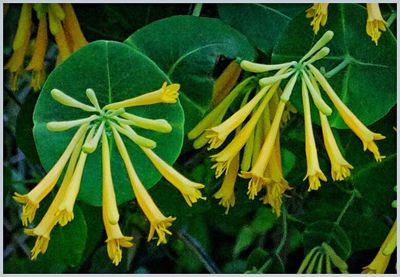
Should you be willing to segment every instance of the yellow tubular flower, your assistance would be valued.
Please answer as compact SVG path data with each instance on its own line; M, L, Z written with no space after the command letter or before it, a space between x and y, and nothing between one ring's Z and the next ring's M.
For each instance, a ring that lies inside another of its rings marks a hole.
M57 4L49 4L48 12L49 18L49 24L51 33L54 35L58 49L58 55L60 62L64 61L71 54L71 50L68 44L67 38L61 23L61 18L60 20L61 15L59 10Z
M90 117L75 120L65 121L60 121L48 122L46 125L47 129L50 131L64 131L77 126L82 125L86 123L89 123L99 117L98 115L91 115Z
M127 125L121 124L121 126L118 125L114 123L111 123L111 125L126 136L135 143L140 146L141 146L152 149L156 147L156 142L152 140L139 135L131 128Z
M215 168L215 174L217 178L221 176L229 166L230 162L243 147L246 143L261 116L263 111L274 93L279 85L279 82L271 88L266 96L262 100L255 113L242 129L236 135L232 141L220 152L216 154L211 156L211 159L216 162L211 168ZM261 89L263 90L267 90L267 86Z
M235 130L245 120L255 107L266 94L270 87L268 86L260 90L255 97L226 120L219 125L206 130L206 138L208 138L210 146L209 146L208 150L217 148L222 145L231 132Z
M164 82L161 88L155 91L144 94L130 99L117 102L106 105L103 109L110 110L110 109L115 110L121 108L132 107L136 106L151 105L161 103L176 103L179 95L180 84L175 84L167 85L167 82Z
M350 169L353 169L353 166L346 161L342 155L338 147L326 116L320 112L320 118L323 136L324 144L328 154L331 164L331 173L333 181L343 180L350 176Z
M102 131L102 163L103 185L103 207L107 208L104 212L110 224L114 225L118 223L119 219L119 215L116 200L112 178L111 168L110 161L110 153L108 141L104 128Z
M77 100L61 91L61 90L55 88L51 90L51 94L52 98L61 104L67 106L81 109L88 112L96 112L96 108L85 104Z
M84 168L86 162L87 154L81 150L79 157L76 167L66 190L65 195L60 204L56 213L57 219L61 226L65 226L66 224L74 219L73 208L79 191ZM92 139L94 132L94 127L92 127L88 135L85 140L85 144Z
M23 68L24 60L25 55L29 46L31 31L31 26L32 8L32 4L23 4L22 6L21 13L18 24L17 32L14 39L13 44L13 49L14 51L10 59L3 68L6 69L10 72L11 86L12 91L16 92L17 88L18 78Z
M58 180L63 170L75 147L79 141L84 135L87 129L88 124L84 124L86 125L81 126L74 136L62 155L53 167L41 181L28 193L23 195L17 193L12 197L16 202L24 204L21 217L22 223L25 226L32 222L35 216L37 208L38 208L40 203L54 187Z
M224 70L220 76L215 80L213 88L213 93L212 106L217 106L230 92L237 82L241 73L241 69L240 65L235 62L237 61L232 61Z
M385 240L381 246L376 256L372 262L367 266L363 267L363 269L362 273L365 274L384 274L389 263L391 256L391 255L395 248L397 243L397 220L396 220L391 229ZM385 252L387 246L390 246L390 251Z
M368 150L373 153L375 158L379 163L382 159L386 157L380 155L378 147L374 141L377 140L381 140L386 137L382 135L371 131L360 121L340 99L324 77L312 64L307 65L321 86L325 91L341 116L344 121L347 125L359 138L363 142L364 151Z
M131 123L131 124L138 127L163 133L169 133L172 131L172 127L168 122L167 120L163 119L150 119L142 117L141 117L128 113L124 112L126 113L121 114L122 117L132 122Z
M314 33L317 34L320 28L320 26L325 26L328 18L328 7L329 3L315 3L317 4L313 4L313 6L306 10L306 17L309 18L313 18L310 24L313 28Z
M68 33L72 40L72 51L74 52L88 43L83 34L80 27L78 20L76 16L73 8L71 4L62 4L63 9L65 13L64 27L66 32Z
M249 187L262 188L262 185L266 183L267 180L264 176L264 171L266 170L272 151L279 128L282 115L285 106L284 102L280 101L278 105L277 110L272 123L271 128L263 144L257 159L251 170L248 172L241 172L240 177L247 179L251 179L249 183Z
M228 214L230 208L234 206L235 204L235 194L234 190L238 172L239 170L239 154L237 154L233 159L229 166L227 170L227 174L224 177L223 182L219 190L214 194L214 198L219 199L220 199L219 205L221 205L226 208L225 214Z
M46 252L50 238L50 234L57 222L57 218L55 215L57 211L58 206L62 200L65 196L66 189L70 181L78 158L83 141L84 137L82 136L77 144L74 149L65 174L64 178L59 190L49 208L40 222L36 228L30 229L25 229L24 231L26 235L33 236L37 237L35 244L31 252L32 256L31 259L35 260L40 252L43 254Z
M202 196L200 189L204 188L204 185L199 183L193 182L178 172L171 166L164 161L151 150L147 148L141 147L141 148L146 155L161 174L164 178L179 190L187 203L191 208L192 203L196 203L198 199L206 200L206 198Z
M25 69L29 71L32 70L32 80L31 84L34 90L37 91L41 88L45 80L45 73L44 60L47 48L48 43L47 24L47 19L45 15L40 18L34 49L31 61Z
M313 190L318 190L320 186L320 179L327 182L327 180L324 174L320 169L318 159L317 150L313 133L310 106L308 92L306 84L302 78L302 97L304 113L305 129L305 145L307 165L307 174L304 179L304 180L308 178L309 182L309 187L308 191Z
M158 208L138 177L133 166L126 148L119 134L115 128L111 125L112 130L117 147L123 160L135 195L139 205L146 216L150 222L150 229L148 237L148 241L150 241L154 235L155 230L158 235L158 240L157 245L167 242L166 238L166 234L171 235L171 232L167 228L171 226L173 221L177 218L169 216L170 217L165 217Z
M383 18L378 3L367 3L367 8L368 16L367 20L366 29L367 34L371 37L372 41L374 41L376 45L378 45L378 41L381 35L381 31L386 31L386 23Z
M102 134L102 159L103 181L103 188L102 192L103 206L102 213L103 217L103 221L107 235L107 249L108 255L114 264L118 265L122 258L122 251L120 247L130 247L133 245L131 241L133 237L124 236L121 231L120 227L118 223L119 219L119 215L112 179L110 163L110 155L107 137L104 128Z
M225 114L229 107L238 96L243 90L249 82L253 80L251 77L246 79L236 86L218 105L199 122L188 134L188 138L191 140L196 138L203 134L204 134L204 130L210 127L215 126L221 122Z

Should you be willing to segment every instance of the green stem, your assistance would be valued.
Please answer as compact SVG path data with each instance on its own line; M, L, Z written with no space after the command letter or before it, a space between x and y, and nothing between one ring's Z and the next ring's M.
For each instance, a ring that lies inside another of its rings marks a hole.
M281 213L282 219L282 227L283 231L281 240L275 252L276 255L278 255L282 250L286 242L287 236L287 213L286 209L282 204L282 215Z
M216 264L206 252L199 242L188 233L184 230L181 230L177 232L178 237L187 245L187 246L198 258L208 271L208 272L213 274L220 273L220 271Z
M386 23L387 28L391 28L390 27L393 23L393 21L394 23L397 17L397 14L395 12L391 14L387 20Z
M332 77L338 73L342 70L348 65L351 63L352 59L350 57L346 57L341 63L331 70L325 74L325 77L328 79Z
M335 224L339 225L344 215L352 203L356 195L356 190L353 190L353 191L349 199L342 210L337 219L335 222Z
M200 15L202 8L203 4L201 3L196 3L193 10L192 15L192 16L196 16L196 17L200 16Z

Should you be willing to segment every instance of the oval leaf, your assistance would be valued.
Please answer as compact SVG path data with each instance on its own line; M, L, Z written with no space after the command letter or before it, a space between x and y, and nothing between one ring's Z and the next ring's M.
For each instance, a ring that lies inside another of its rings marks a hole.
M125 43L142 52L153 60L166 74L172 81L180 83L182 87L181 102L186 114L185 130L189 131L201 118L208 108L211 100L213 88L213 80L211 76L218 57L222 55L229 58L243 57L251 60L255 58L256 53L244 36L218 19L212 18L188 16L175 16L156 21L138 30L127 39Z

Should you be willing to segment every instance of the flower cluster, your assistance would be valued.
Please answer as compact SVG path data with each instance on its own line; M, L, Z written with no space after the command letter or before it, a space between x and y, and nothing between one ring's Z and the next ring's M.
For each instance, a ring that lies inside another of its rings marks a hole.
M12 91L17 91L18 85L18 77L24 69L24 58L30 52L31 38L31 34L33 25L32 14L34 9L38 22L36 38L34 40L33 53L30 61L25 70L32 71L32 78L31 85L35 91L38 91L44 83L46 76L44 62L48 44L48 28L55 39L58 49L57 63L64 61L70 54L87 44L87 42L82 32L73 8L71 4L22 4L22 6L17 29L12 46L13 53L10 59L4 67L10 72L11 86Z
M332 264L337 268L338 268L340 272L345 274L348 273L348 267L346 263L334 250L330 245L324 242L319 246L315 247L307 254L299 268L297 273L301 274L305 273L310 274L314 272L320 274L324 272L331 274L333 273L332 268Z
M381 31L386 31L386 23L382 16L378 3L366 3L368 16L366 26L366 31L376 45L378 45L378 41L382 33ZM312 19L310 24L313 28L314 33L317 34L321 26L325 26L327 22L328 16L328 7L329 3L314 3L310 8L306 10L306 17Z
M124 108L162 103L176 103L180 86L176 84L167 85L165 82L160 89L123 101L109 104L101 108L94 91L88 87L86 94L92 105L85 104L71 97L56 88L51 91L52 97L61 104L91 113L88 117L74 120L47 123L47 129L57 132L79 127L66 149L54 166L41 181L28 193L23 195L15 193L14 199L24 205L22 211L22 222L25 227L32 222L41 201L52 191L65 167L68 162L63 180L58 191L49 208L40 222L35 228L25 229L25 234L37 237L35 245L32 251L32 259L36 259L39 253L45 253L49 242L52 229L58 224L64 226L74 218L73 208L78 195L87 156L95 152L101 140L102 166L102 210L104 226L108 237L106 241L108 254L113 263L117 265L121 261L122 255L121 247L132 247L132 237L124 236L119 226L119 216L114 189L111 169L109 141L112 136L126 168L134 194L140 207L150 223L148 242L152 239L156 231L158 238L157 244L166 243L166 234L172 234L168 229L176 218L170 216L166 217L158 208L140 180L136 172L132 161L121 137L122 134L139 146L163 177L179 190L189 206L201 199L205 199L200 190L205 186L189 180L164 161L152 150L157 146L156 142L137 133L131 126L151 130L162 133L171 132L172 126L164 119L149 119L126 112Z
M195 139L193 146L199 148L209 143L208 150L218 148L227 140L231 133L235 131L234 138L225 146L223 150L210 157L214 162L215 174L217 178L225 173L224 180L221 188L214 196L222 201L219 203L228 209L233 206L235 202L234 187L237 175L249 180L247 193L252 200L264 188L268 191L262 200L266 204L270 204L279 217L282 196L286 190L290 188L282 173L279 132L283 120L287 120L290 111L289 100L297 80L301 80L302 95L305 127L305 148L307 164L307 173L305 178L309 183L309 190L317 190L320 186L320 180L327 180L319 165L316 144L314 138L310 106L310 96L319 113L325 147L331 163L331 173L333 181L342 180L349 176L352 167L342 155L337 144L329 123L328 116L333 112L321 97L320 86L324 90L349 128L360 138L364 146L364 151L368 149L373 153L377 162L383 159L374 140L385 139L383 135L370 131L350 110L340 99L323 75L312 63L329 55L329 48L324 47L333 37L333 31L327 31L303 57L299 62L295 61L279 64L259 64L244 60L239 63L242 69L248 72L263 74L249 77L237 85L223 101L217 106L192 130L188 134L189 139ZM237 97L244 95L241 106L235 113L223 121L224 115ZM282 92L279 88L281 83L284 78L288 80ZM250 100L249 96L254 89L256 94ZM276 71L275 75L269 75L270 71ZM241 171L238 175L240 166Z

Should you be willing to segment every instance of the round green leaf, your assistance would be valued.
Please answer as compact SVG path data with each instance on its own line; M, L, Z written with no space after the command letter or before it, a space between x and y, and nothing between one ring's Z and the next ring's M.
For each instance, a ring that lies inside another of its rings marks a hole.
M222 55L232 59L238 57L253 60L256 55L255 51L244 36L220 20L214 18L187 16L175 16L156 21L140 29L131 35L124 43L142 52L153 60L173 82L181 83L181 102L186 114L185 130L189 131L201 118L208 108L213 93L213 80L211 76L218 57Z
M329 9L329 17L326 26L321 29L316 37L310 26L310 19L305 18L305 13L301 13L291 21L287 29L280 38L272 53L273 63L279 63L287 61L298 60L306 53L320 36L327 30L332 30L335 34L333 40L326 45L331 49L330 54L321 61L315 62L316 68L324 67L327 72L339 65L345 58L351 62L341 71L327 80L339 96L361 121L368 125L372 124L384 116L396 104L396 41L390 29L383 33L377 46L366 33L365 28L367 17L367 12L365 8L357 4L330 4ZM324 97L333 109L333 113L329 118L331 125L337 128L348 128L345 124L327 97ZM302 110L300 88L298 84L292 96L292 100L297 109ZM316 108L314 118L318 123Z
M86 88L91 88L95 91L101 107L109 103L128 99L160 88L164 81L169 81L168 77L146 56L122 43L107 41L96 41L84 47L72 55L62 64L57 67L49 76L43 88L34 111L34 136L40 159L45 169L49 171L63 152L77 129L75 128L62 132L50 132L46 127L46 122L69 120L87 117L90 113L64 106L52 99L50 92L53 88L59 89L67 94L84 103L91 104L85 95ZM173 126L173 132L166 134L135 128L138 133L157 142L157 146L154 150L160 157L170 164L175 161L182 146L183 134L182 130L184 118L182 109L179 103L173 104L160 104L148 106L128 108L127 112L153 119L164 118ZM91 205L101 206L102 185L101 166L101 144L96 151L88 156L84 171L79 195L79 199ZM112 175L118 203L124 202L133 198L133 192L122 160L112 139L110 143ZM140 179L147 188L152 187L161 177L158 172L137 145L122 135L132 161Z
M307 251L309 251L316 246L321 245L324 241L331 246L341 258L346 259L350 256L351 252L351 242L343 229L337 224L332 222L326 221L317 221L307 226L304 232L304 245Z

